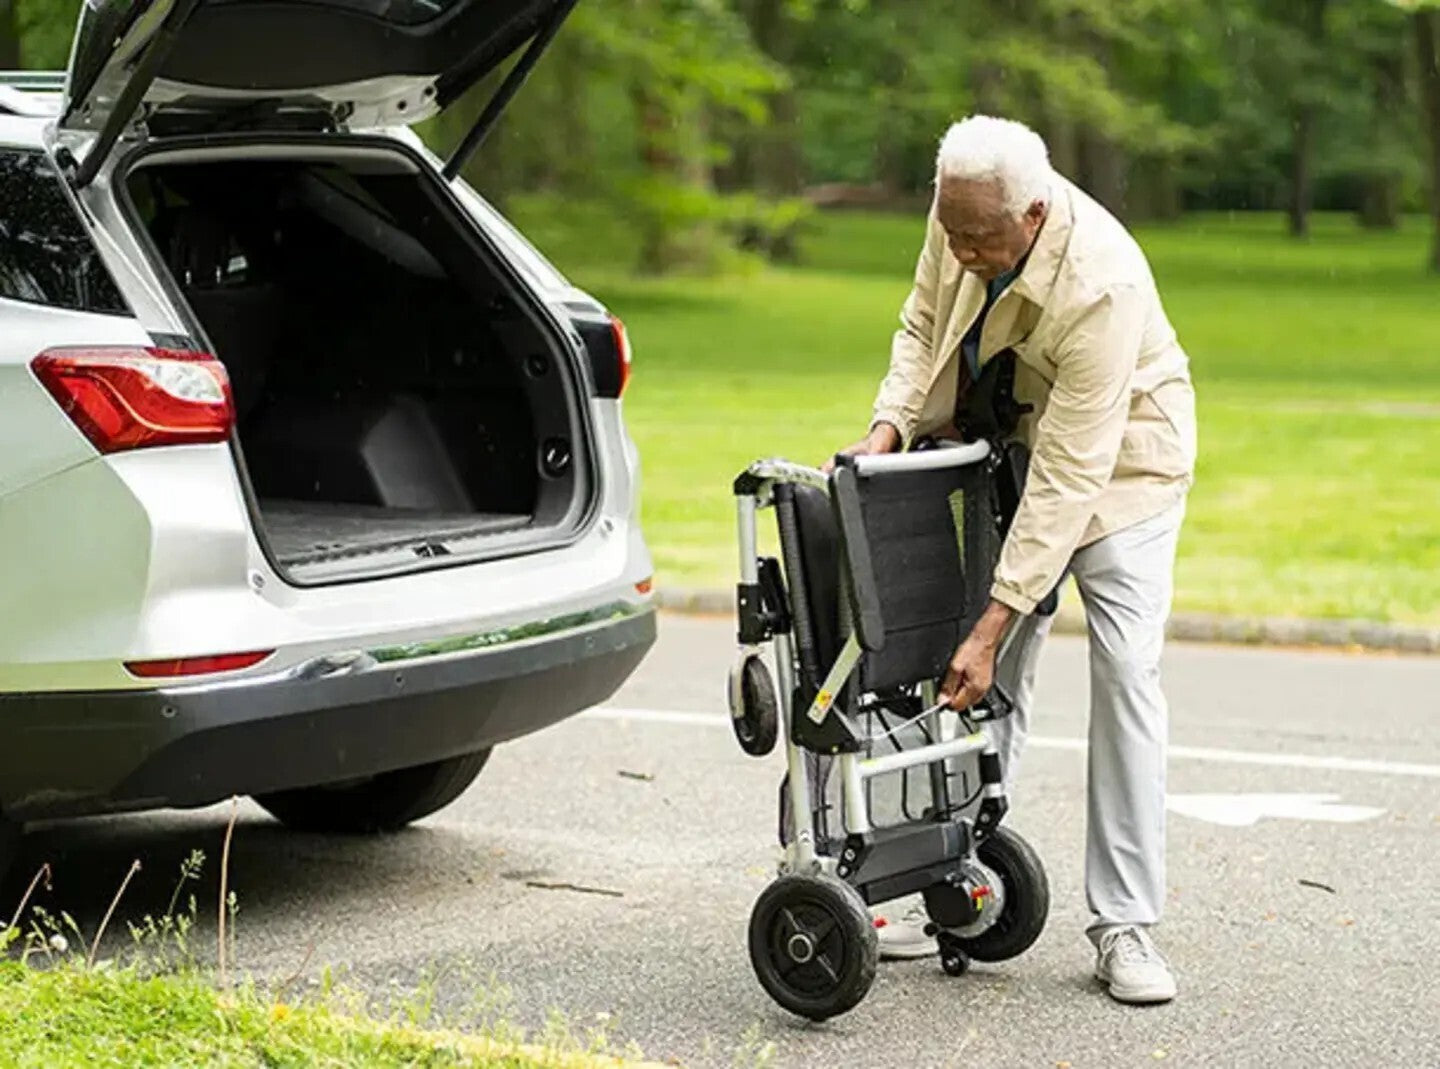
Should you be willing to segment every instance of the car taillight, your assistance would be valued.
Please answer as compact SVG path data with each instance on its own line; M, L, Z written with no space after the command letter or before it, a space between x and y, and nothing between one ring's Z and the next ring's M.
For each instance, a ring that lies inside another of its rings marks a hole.
M616 396L622 396L630 378L632 366L632 349L625 326L618 317L610 315L610 322L618 366L618 380L619 384Z
M136 677L149 679L162 678L174 678L232 672L254 667L272 655L274 651L256 651L252 652L163 660L125 662L125 669Z
M102 454L157 446L222 442L229 436L234 419L230 382L222 364L211 355L201 352L135 347L65 347L46 350L31 362L35 375L76 426Z
M626 328L620 319L592 305L571 307L572 321L584 344L596 396L604 398L620 398L631 376L632 351Z

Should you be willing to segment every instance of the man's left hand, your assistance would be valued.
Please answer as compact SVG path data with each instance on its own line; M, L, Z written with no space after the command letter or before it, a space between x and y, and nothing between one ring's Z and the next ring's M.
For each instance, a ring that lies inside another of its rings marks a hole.
M1014 614L1013 610L999 602L992 601L969 635L954 653L938 695L950 708L961 711L971 708L988 694L994 679L996 657L1000 641Z

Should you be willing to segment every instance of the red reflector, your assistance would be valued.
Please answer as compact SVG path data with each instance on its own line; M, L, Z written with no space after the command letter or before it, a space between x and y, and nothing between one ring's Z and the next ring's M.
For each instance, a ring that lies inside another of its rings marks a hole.
M635 584L635 589L639 594L644 595L650 594L653 588L653 578L647 578L640 581Z
M272 650L167 660L125 662L125 668L131 674L140 678L171 678L239 671L259 664L273 654Z
M139 347L67 347L47 350L32 361L34 374L76 426L102 454L163 445L214 443L228 439L234 419L229 379L221 362L206 353Z
M622 396L630 378L632 365L632 349L624 323L617 317L611 314L610 319L619 365L619 385L617 397Z

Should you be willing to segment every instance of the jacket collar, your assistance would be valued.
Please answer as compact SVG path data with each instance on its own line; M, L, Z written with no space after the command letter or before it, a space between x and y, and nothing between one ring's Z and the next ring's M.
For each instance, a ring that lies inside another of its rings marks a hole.
M1052 291L1073 230L1074 218L1070 183L1057 174L1051 181L1051 199L1043 225L1023 270L1010 289L1037 305L1044 306Z

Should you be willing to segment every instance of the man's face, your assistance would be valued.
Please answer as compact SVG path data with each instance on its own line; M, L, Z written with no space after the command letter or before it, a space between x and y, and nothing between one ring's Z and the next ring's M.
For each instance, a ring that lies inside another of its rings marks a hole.
M997 181L946 179L940 185L937 195L937 218L947 232L949 248L964 269L988 282L1014 267L1030 248L1045 219L1045 205L1039 201L1032 203L1023 215L1017 216L1007 209L1001 189Z

